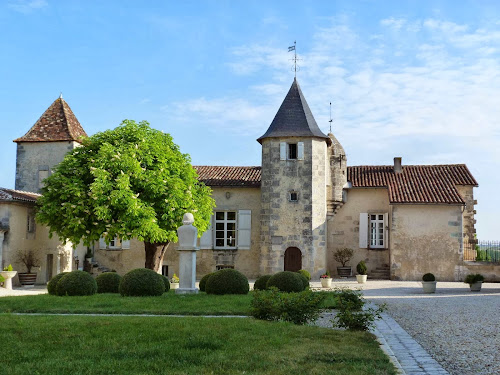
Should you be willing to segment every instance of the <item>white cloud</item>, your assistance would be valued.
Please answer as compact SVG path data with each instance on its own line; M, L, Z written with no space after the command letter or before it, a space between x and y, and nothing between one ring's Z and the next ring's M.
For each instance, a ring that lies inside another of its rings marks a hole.
M8 7L18 12L26 14L45 7L49 5L48 4L46 0L10 0L8 3Z
M399 18L399 19L393 17L389 17L391 18L384 19L380 21L380 25L399 30L400 29L407 23L407 20L403 18Z

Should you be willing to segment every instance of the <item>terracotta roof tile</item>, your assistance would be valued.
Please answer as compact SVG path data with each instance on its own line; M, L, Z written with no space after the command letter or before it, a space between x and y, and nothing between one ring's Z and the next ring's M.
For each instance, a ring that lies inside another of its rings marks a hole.
M462 164L456 165L431 165L403 166L402 173L395 173L392 166L354 166L348 167L348 181L350 181L353 187L386 187L388 190L390 203L410 203L419 204L423 203L440 204L464 204L464 200L456 189L456 185L467 185L478 186L476 181L468 169L466 165Z
M16 201L35 202L40 196L40 194L29 192L17 190L8 189L4 188L0 188L0 201Z
M79 141L82 137L86 137L87 135L69 106L61 97L54 101L51 105L42 115L32 127L24 136L14 140L14 142L40 142L63 141Z
M232 166L194 166L198 173L200 181L204 182L208 186L217 186L240 187L260 187L261 183L261 167L253 166L246 167Z

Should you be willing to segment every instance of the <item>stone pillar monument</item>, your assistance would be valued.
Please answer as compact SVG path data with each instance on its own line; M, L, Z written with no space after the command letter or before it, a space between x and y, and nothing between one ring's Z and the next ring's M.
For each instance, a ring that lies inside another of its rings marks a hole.
M195 287L196 277L196 253L199 249L197 246L197 229L192 225L194 222L194 216L190 213L185 213L183 219L183 225L177 229L178 237L179 265L179 288L174 291L178 294L187 294L198 293L198 288Z

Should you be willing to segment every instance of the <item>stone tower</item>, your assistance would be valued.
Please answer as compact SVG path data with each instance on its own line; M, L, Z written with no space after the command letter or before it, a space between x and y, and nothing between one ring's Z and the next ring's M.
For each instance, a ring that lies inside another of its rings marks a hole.
M258 139L262 146L261 219L261 246L260 273L268 274L284 270L294 271L301 268L307 270L315 277L326 270L327 234L327 185L331 184L331 175L328 170L330 161L329 148L333 140L324 134L319 128L295 78L290 89L266 133Z
M67 152L78 146L81 138L87 136L68 104L64 100L61 95L42 115L29 131L22 137L14 140L17 144L16 172L15 189L38 193L43 186L43 180L49 176L53 168L62 161Z

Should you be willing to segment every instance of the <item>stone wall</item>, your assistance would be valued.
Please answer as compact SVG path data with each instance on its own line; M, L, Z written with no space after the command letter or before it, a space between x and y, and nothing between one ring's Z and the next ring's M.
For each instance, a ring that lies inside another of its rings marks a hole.
M63 160L66 153L77 147L80 143L73 141L62 141L60 142L21 142L17 143L16 172L15 189L31 192L40 192L39 175L39 170L44 175L50 175L53 168Z
M456 186L457 190L463 198L466 204L464 208L463 215L463 230L464 242L469 241L475 244L475 236L476 232L475 225L476 221L474 217L475 213L476 213L475 206L478 202L474 199L473 192L473 186Z

